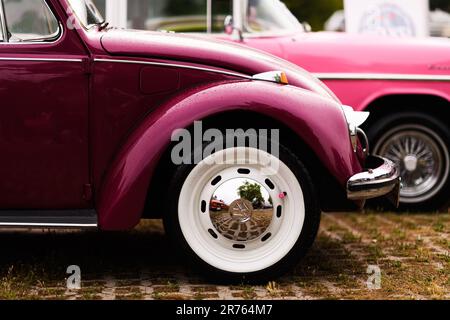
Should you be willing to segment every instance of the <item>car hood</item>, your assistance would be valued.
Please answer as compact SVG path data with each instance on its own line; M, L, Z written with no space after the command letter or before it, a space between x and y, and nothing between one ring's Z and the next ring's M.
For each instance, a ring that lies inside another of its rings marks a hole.
M201 35L188 35L146 31L110 29L101 37L101 43L105 51L114 56L121 56L163 59L181 62L185 62L226 69L252 76L256 74L271 71L285 71L291 85L306 89L326 97L339 101L333 93L319 80L303 69L296 65L269 54L237 44L211 39Z
M316 73L324 73L335 72L340 73L353 72L415 74L427 74L446 75L450 74L450 39L444 38L398 38L331 32L317 32L313 33L304 33L286 37L279 42L283 49L283 58L301 64L306 70Z

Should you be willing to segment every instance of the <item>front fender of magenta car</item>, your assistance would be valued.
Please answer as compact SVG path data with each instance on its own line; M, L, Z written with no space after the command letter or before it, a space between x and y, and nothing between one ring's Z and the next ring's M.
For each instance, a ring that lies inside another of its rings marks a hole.
M350 187L349 199L356 201L362 200L370 197L364 183L372 179L370 175L364 177L358 176L363 170L363 161L355 151L349 137L349 125L357 123L352 120L347 121L338 103L321 97L314 93L288 85L279 85L264 81L240 81L238 82L210 84L182 94L169 101L148 116L142 124L135 130L121 150L109 170L98 199L99 207L99 225L106 230L118 230L132 227L139 222L147 197L149 183L154 179L155 171L161 160L162 155L169 149L173 132L178 129L190 127L195 121L207 119L212 116L242 110L266 116L290 129L296 135L296 139L303 141L326 169L326 177L331 178L326 182L336 187L332 192L345 195L345 189ZM392 175L386 165L383 171L377 171L374 179L378 181L382 174L386 188L376 195L382 195L392 190L393 181L398 178ZM324 202L345 201L345 199L330 200L334 194L326 194ZM378 160L372 160L377 167L384 164ZM379 190L378 186L372 184L374 191Z
M344 191L349 178L362 171L361 161L353 149L349 135L348 125L340 105L334 101L306 90L287 85L281 85L264 81L254 80L211 84L185 92L161 106L147 117L129 138L107 173L107 178L99 195L99 222L102 229L113 230L133 227L139 220L146 200L149 181L151 181L161 157L170 145L172 133L177 129L190 127L196 121L206 119L212 116L242 110L266 116L288 128L311 149L341 190L334 191Z

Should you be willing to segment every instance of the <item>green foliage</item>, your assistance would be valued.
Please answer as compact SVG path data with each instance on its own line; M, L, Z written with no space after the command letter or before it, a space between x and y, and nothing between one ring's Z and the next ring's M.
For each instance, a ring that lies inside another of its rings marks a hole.
M323 26L325 22L334 12L338 10L343 9L343 0L284 0L283 2L287 5L290 10L295 14L300 21L309 23L315 31L323 30Z
M251 183L247 181L245 181L245 183L238 188L238 195L242 198L247 200L251 202L254 208L261 208L264 206L265 202L261 192L261 187L259 184L255 183Z

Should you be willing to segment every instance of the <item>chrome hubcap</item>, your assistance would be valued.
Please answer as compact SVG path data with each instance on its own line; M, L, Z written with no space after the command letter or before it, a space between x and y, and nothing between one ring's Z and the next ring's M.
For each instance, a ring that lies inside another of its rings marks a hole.
M406 203L418 203L429 199L438 193L445 183L445 178L448 174L449 166L448 151L445 144L438 135L426 127L419 125L404 125L388 132L380 138L374 149L375 153L390 159L399 165L401 173L403 187L401 191L401 197L400 201Z
M251 220L253 213L253 207L251 202L246 199L240 199L235 200L231 203L230 207L229 212L231 219L239 223L245 223Z
M272 221L273 211L272 201L268 191L263 185L253 180L240 178L230 180L221 185L215 192L210 202L210 218L213 225L218 232L227 239L235 241L250 241L258 238L265 233Z
M418 163L418 158L414 155L410 155L412 154L405 156L404 160L403 160L405 168L408 172L413 172L417 169Z

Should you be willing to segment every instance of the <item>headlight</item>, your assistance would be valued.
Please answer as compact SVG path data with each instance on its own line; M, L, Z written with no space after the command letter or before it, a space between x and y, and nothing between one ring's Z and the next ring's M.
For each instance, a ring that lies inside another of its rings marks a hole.
M367 137L363 131L359 127L367 120L370 115L370 112L365 112L355 111L352 107L348 106L342 106L348 124L350 136L354 152L357 152L358 140L359 135L362 135L365 141L364 142L366 145L366 151L368 154L368 147L369 149Z

